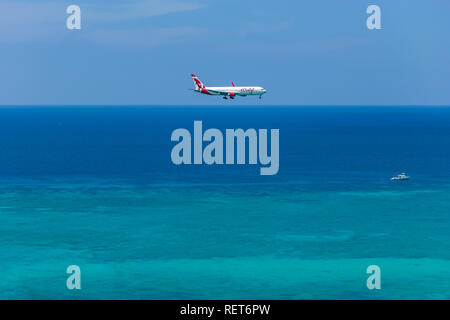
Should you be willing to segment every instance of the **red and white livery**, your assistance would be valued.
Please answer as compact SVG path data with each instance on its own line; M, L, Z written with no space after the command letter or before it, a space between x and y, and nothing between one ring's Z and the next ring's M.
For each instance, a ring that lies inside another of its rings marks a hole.
M231 87L207 87L200 81L196 75L192 74L192 78L194 82L195 87L194 91L200 93L210 95L214 95L223 96L224 99L229 99L227 98L233 99L238 96L258 95L261 100L262 95L268 92L262 87L239 87L235 86L233 82Z

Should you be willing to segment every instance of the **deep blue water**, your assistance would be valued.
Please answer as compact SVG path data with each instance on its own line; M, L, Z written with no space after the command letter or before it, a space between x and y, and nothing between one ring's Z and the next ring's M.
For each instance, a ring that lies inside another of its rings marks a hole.
M127 178L147 183L157 179L165 181L177 176L176 180L186 178L189 183L192 177L202 181L219 182L232 176L231 181L280 181L304 179L341 179L353 177L383 180L387 177L404 170L425 180L448 180L450 173L449 151L450 143L450 109L433 107L395 107L244 107L146 107L60 107L24 107L20 108L1 108L0 113L0 175L5 176L38 177L80 175ZM196 166L177 168L170 162L170 151L174 144L170 142L171 132L177 128L186 128L193 131L193 120L202 120L204 129L219 128L224 132L226 128L280 128L280 173L275 177L258 177L258 166L238 168ZM226 177L221 176L218 172L226 172Z
M1 107L0 112L0 264L4 271L0 280L0 297L16 299L124 298L165 299L190 298L265 298L269 299L338 298L450 298L449 258L450 226L450 108L440 107L232 107ZM250 128L280 128L280 170L277 176L259 176L260 165L228 166L174 166L170 159L172 130L179 128L193 129L193 120L203 120L203 129ZM83 290L76 292L65 289L65 268L70 264L79 264L83 271ZM365 268L371 264L381 265L384 289L374 292L365 287ZM403 171L412 177L408 182L392 183L389 178Z

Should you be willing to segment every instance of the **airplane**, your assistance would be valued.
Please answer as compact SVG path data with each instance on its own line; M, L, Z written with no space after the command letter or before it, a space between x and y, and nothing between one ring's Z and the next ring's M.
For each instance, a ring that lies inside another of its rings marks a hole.
M223 96L223 99L229 99L227 98L233 99L237 96L259 95L260 100L262 95L268 91L262 87L236 87L232 81L232 87L207 87L200 81L196 75L192 74L192 78L194 82L195 88L193 91L203 94L212 95L216 95Z

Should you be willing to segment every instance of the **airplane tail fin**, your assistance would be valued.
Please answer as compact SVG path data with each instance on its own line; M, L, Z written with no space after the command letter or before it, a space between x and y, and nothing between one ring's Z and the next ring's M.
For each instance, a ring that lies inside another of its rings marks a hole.
M205 85L200 81L196 75L193 74L191 75L194 82L195 88L195 90L200 90L205 88Z

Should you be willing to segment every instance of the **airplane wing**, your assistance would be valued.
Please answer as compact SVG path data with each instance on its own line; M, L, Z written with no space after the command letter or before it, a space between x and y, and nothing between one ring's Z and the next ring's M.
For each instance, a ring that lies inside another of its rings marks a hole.
M231 99L234 99L238 94L234 92L223 91L210 89L206 89L209 90L207 91L214 95L219 95L224 97L224 99L227 99L227 97Z

